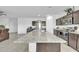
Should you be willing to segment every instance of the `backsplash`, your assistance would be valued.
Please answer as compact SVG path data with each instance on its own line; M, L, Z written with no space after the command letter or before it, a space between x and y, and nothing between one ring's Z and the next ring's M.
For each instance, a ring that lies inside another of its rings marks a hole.
M72 25L68 25L56 26L56 29L65 30L77 31L79 32L79 24L75 24L77 25L74 24Z
M55 26L61 28L73 27L77 26L79 29L79 24L74 24L72 25L63 25Z

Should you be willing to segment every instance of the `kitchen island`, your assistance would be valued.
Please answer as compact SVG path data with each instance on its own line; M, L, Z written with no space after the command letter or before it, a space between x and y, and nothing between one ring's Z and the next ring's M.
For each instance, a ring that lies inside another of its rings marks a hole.
M24 42L28 43L28 51L31 52L60 52L61 50L61 44L67 43L66 42L66 41L52 34L47 32L33 31L29 33L16 41L17 42L21 42L19 43Z

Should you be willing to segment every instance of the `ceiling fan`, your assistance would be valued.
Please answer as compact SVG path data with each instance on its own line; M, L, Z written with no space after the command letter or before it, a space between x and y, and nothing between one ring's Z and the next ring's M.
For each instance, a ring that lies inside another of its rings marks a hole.
M0 16L4 16L2 15L6 16L7 14L6 15L4 11L0 11Z

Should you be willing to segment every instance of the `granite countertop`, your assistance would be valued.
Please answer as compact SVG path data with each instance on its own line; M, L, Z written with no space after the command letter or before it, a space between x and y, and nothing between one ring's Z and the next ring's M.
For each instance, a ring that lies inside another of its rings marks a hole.
M77 34L78 36L79 32L79 31L71 31L68 33ZM54 29L62 32L67 32L67 31L59 29Z
M70 32L70 33L79 35L79 32Z
M66 43L66 41L50 33L46 32L43 32L33 31L20 38L15 42L21 42L34 43Z

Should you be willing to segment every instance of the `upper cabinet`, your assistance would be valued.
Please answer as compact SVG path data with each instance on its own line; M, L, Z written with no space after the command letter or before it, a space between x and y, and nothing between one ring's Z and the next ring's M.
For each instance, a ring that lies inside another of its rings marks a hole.
M56 20L56 25L62 25L62 23L61 18L60 18Z
M44 26L46 26L46 21L41 21L41 25ZM37 20L36 21L32 21L32 26L36 26Z
M64 16L62 19L62 25L72 24L73 23L72 20L72 15L67 15L69 16Z
M79 24L79 11L75 11L77 12L73 12L73 15L72 13L68 15L66 15L60 18L56 19L56 25L66 25L75 24Z
M77 12L73 13L74 20L74 24L79 24L79 11L75 11Z

